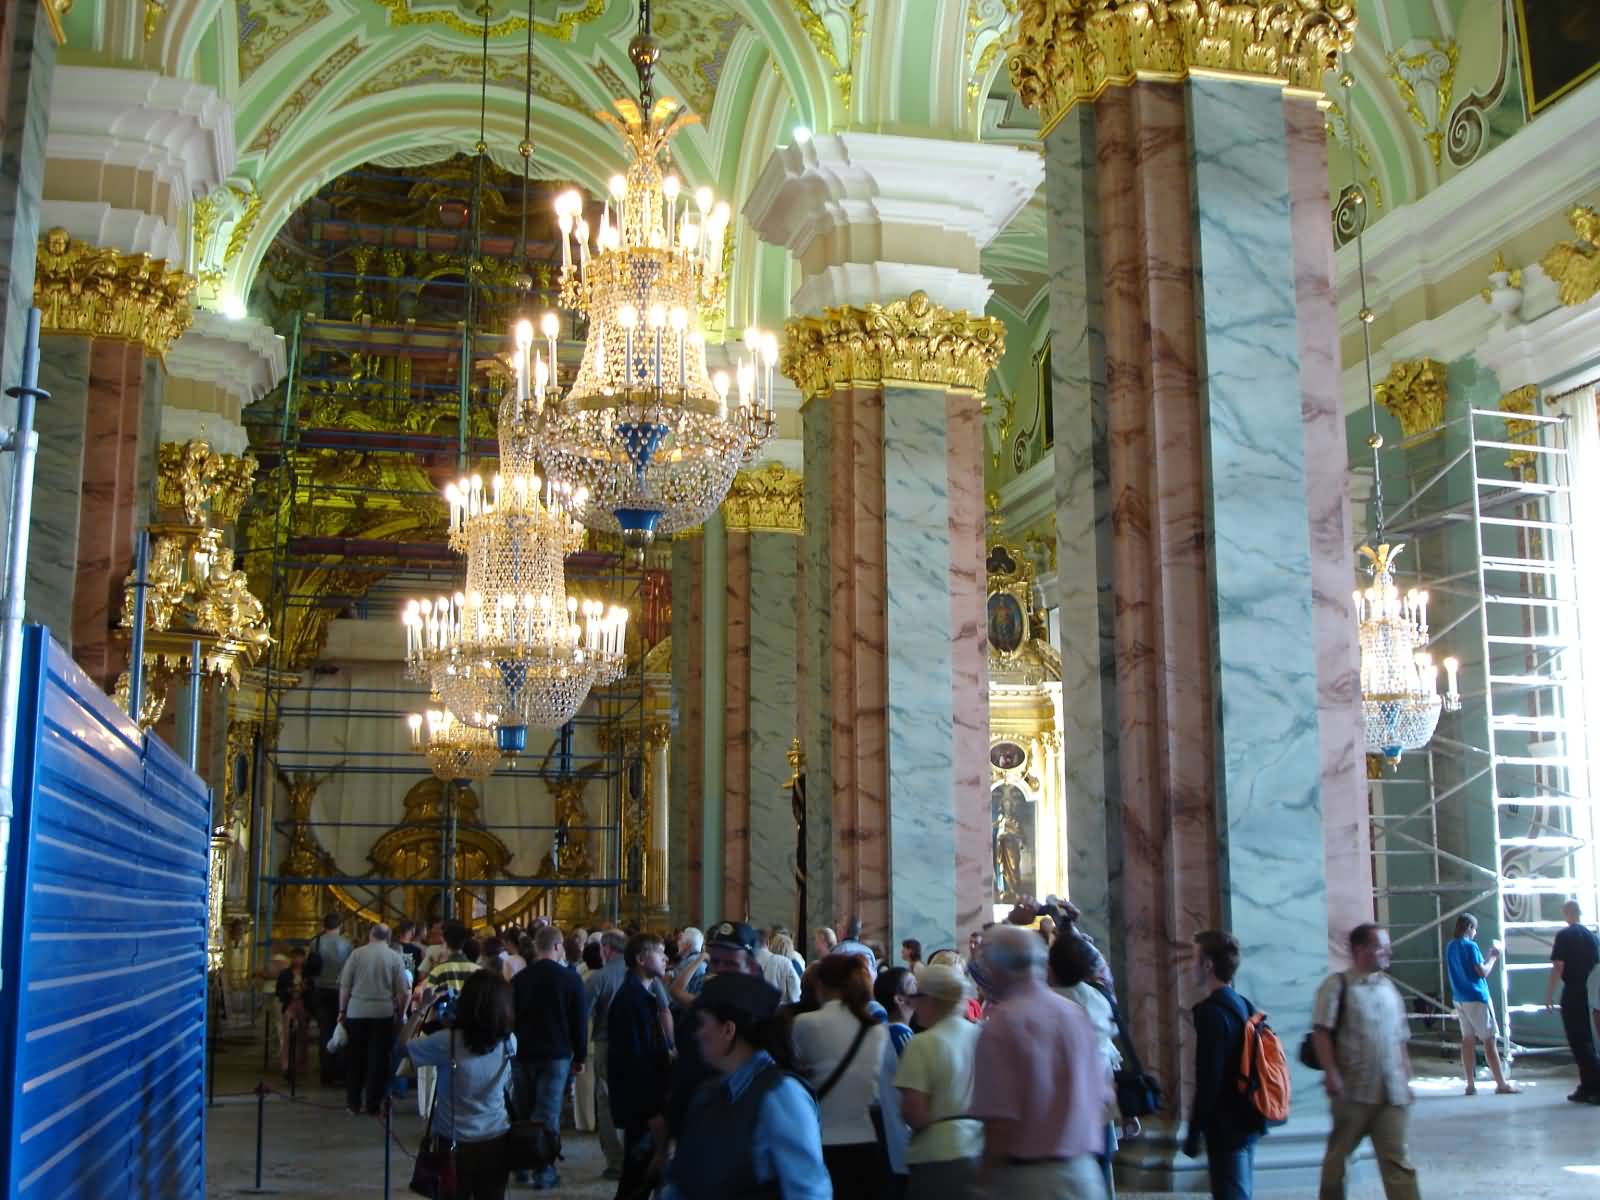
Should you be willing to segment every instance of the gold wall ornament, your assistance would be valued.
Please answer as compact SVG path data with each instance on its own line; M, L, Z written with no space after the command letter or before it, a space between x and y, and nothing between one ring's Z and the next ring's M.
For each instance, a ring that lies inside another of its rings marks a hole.
M158 506L175 514L180 512L191 525L207 524L208 504L212 524L219 528L234 523L248 498L257 464L253 457L216 453L202 440L192 440L184 443L166 442L158 447L156 488Z
M854 62L864 33L867 0L789 0L796 18L822 59L831 69L831 78L839 89L845 113L850 112Z
M485 35L481 19L469 20L460 13L473 6L457 4L452 0L376 0L378 6L388 11L390 26L416 26L441 25L475 39ZM594 20L604 12L605 0L587 0L583 7L559 13L554 22L535 20L535 31L539 36L571 41L579 27ZM488 37L495 39L526 33L529 21L514 13L489 26Z
M1194 70L1256 78L1321 93L1325 75L1353 45L1357 21L1356 4L1332 0L1025 0L1010 54L1011 79L1025 105L1041 112L1041 137L1077 103L1096 99L1108 85L1127 86L1142 78L1177 83Z
M1539 397L1538 385L1527 385L1505 394L1499 401L1499 410L1509 413L1533 414ZM1538 424L1530 420L1518 420L1508 418L1505 422L1507 441L1530 446L1536 445L1538 441ZM1512 451L1506 458L1504 464L1508 469L1520 470L1525 478L1529 478L1535 473L1536 453L1532 449Z
M748 532L801 533L803 529L803 477L799 474L774 461L759 470L738 472L721 507L727 532Z
M1568 220L1577 236L1575 241L1558 243L1540 259L1541 268L1557 283L1560 302L1567 307L1583 304L1600 292L1600 212L1591 207L1576 206L1568 211Z
M1455 73L1459 57L1459 46L1452 38L1439 42L1412 43L1390 52L1388 77L1406 104L1408 115L1421 130L1435 166L1440 165Z
M169 270L166 262L146 255L129 255L74 240L65 229L56 227L40 238L32 302L42 313L42 328L47 332L77 334L136 342L162 358L173 342L192 325L194 278L180 271Z
M1374 387L1376 400L1400 422L1403 437L1408 439L1438 428L1442 424L1447 397L1447 366L1431 358L1405 362L1395 362L1386 378Z
M890 303L825 309L823 316L795 318L788 321L779 370L797 384L807 401L850 386L874 387L889 384L933 385L948 390L983 394L989 372L997 365L1005 346L1004 325L999 319L950 310L932 302L925 292L917 291L908 298Z

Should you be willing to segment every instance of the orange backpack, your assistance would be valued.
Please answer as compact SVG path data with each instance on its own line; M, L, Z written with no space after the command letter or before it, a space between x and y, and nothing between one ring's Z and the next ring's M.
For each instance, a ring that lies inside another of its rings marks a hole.
M1266 1014L1256 1010L1250 1014L1245 1024L1237 1087L1268 1123L1281 1123L1287 1120L1290 1111L1291 1083L1288 1064L1279 1038L1266 1022Z

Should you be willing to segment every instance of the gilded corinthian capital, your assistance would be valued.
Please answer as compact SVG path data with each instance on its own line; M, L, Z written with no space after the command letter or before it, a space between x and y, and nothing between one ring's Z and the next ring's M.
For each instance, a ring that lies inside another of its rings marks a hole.
M168 270L166 262L146 255L130 255L73 240L65 229L53 228L40 238L34 285L34 305L41 309L43 330L140 342L152 354L164 357L170 345L193 324L192 297L196 281L184 272Z
M1448 371L1445 364L1431 359L1395 362L1386 378L1375 386L1376 400L1400 422L1403 436L1408 439L1439 427L1443 422L1447 396Z
M755 471L739 471L722 506L725 528L730 532L766 532L799 533L803 531L803 480L800 474L775 462Z
M1141 78L1177 82L1197 70L1280 81L1292 87L1321 92L1325 72L1336 66L1339 53L1353 46L1357 20L1355 4L1344 0L1025 0L1008 60L1011 78L1025 106L1039 110L1046 131L1078 102L1095 99L1108 85L1129 85Z
M792 318L788 323L779 369L797 385L806 399L827 395L837 388L903 383L938 386L951 391L983 392L989 371L997 364L1004 350L1004 327L1000 320L951 310L934 303L919 290L906 299L884 304L827 308L820 318Z

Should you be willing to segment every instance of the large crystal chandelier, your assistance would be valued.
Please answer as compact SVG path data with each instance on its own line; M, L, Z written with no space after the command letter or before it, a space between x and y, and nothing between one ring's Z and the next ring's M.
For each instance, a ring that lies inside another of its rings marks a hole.
M444 782L485 780L498 767L502 757L492 719L480 719L480 726L458 721L449 710L430 709L425 713L412 713L407 716L412 748L424 754L435 777Z
M749 358L738 365L733 406L728 376L708 371L701 313L723 300L723 255L731 213L707 188L690 194L677 176L662 169L670 138L695 119L670 98L654 99L652 78L661 47L651 31L649 0L641 0L639 32L629 47L640 80L640 100L616 100L620 120L608 113L597 114L621 133L634 158L626 173L613 178L596 228L591 232L580 193L568 191L555 203L562 245L561 303L589 320L587 342L575 376L561 395L552 337L549 376L537 399L550 398L539 453L549 474L587 493L577 510L585 525L621 533L629 546L642 547L657 534L691 528L712 514L725 497L738 469L774 431L772 384L778 349L775 336L752 329L745 334Z
M1414 588L1402 594L1394 579L1393 565L1404 544L1390 545L1386 541L1380 453L1384 441L1378 430L1376 396L1373 382L1370 326L1375 314L1367 302L1364 257L1365 195L1357 188L1353 198L1358 210L1355 238L1361 301L1359 316L1363 335L1368 404L1371 429L1367 442L1373 458L1373 537L1359 550L1368 561L1369 587L1353 592L1361 658L1360 671L1365 751L1397 767L1405 751L1421 749L1431 740L1442 712L1460 709L1456 658L1443 659L1448 684L1444 696L1438 691L1438 669L1427 650L1429 639L1427 615L1429 593ZM1352 178L1357 177L1353 129L1350 137ZM1346 91L1348 113L1352 77L1346 73L1340 80Z
M594 684L612 683L623 671L627 610L567 596L564 557L583 546L583 528L574 515L585 503L584 491L538 476L535 460L536 422L529 377L534 370L532 325L522 320L516 329L515 386L499 406L499 471L487 481L477 474L446 486L444 495L449 507L449 546L467 558L465 587L453 595L411 601L404 610L409 674L429 684L434 697L466 724L499 728L502 749L520 749L526 726L557 728L572 718Z

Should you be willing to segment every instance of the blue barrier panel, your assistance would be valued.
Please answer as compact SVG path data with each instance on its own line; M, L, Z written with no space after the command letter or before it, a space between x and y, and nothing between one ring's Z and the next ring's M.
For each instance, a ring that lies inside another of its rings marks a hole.
M13 822L7 871L0 1023L0 1197L189 1199L203 1196L207 897L210 812L204 784L154 736L146 738L39 626L25 631Z

